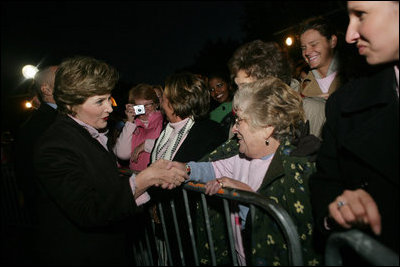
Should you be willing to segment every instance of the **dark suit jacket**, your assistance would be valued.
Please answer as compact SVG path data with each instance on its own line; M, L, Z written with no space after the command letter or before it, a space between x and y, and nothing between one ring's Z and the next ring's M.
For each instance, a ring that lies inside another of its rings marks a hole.
M35 248L39 263L55 265L112 265L127 264L129 256L126 244L126 219L136 212L137 208L128 179L119 176L114 155L108 151L81 126L67 116L59 114L54 123L38 141L34 157L35 168L41 192L38 196L39 218L39 228L36 233L37 237Z
M395 88L395 78L393 66L389 66L370 77L360 78L349 83L330 96L326 105L326 112L327 120L323 130L323 142L318 155L317 164L317 172L310 181L311 193L313 207L319 229L324 232L322 221L327 214L328 204L333 201L346 189L352 189L363 188L373 197L378 206L382 221L382 232L378 240L398 251L399 205L399 111L398 98Z
M57 115L57 111L46 103L42 103L37 111L36 109L24 124L20 127L16 141L15 168L17 181L18 185L24 196L24 206L29 213L34 225L36 221L35 208L35 203L36 187L33 176L34 169L33 168L33 154L34 146L40 137L54 121Z
M201 157L215 149L218 146L223 143L226 139L224 135L223 130L219 124L209 119L204 119L202 120L196 120L194 124L190 130L188 134L175 156L173 160L183 162L194 161L198 161Z

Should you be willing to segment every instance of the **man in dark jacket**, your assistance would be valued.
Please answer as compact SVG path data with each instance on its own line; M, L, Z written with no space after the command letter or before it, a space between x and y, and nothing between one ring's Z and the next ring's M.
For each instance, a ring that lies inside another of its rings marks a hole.
M32 226L35 227L37 222L35 196L37 193L37 187L34 176L33 157L34 146L39 138L55 120L57 113L55 101L53 96L55 73L58 66L51 66L42 70L35 75L35 83L36 95L40 101L40 105L38 109L34 111L30 117L20 127L16 141L15 172L18 186L22 193L23 197L23 207L28 214ZM29 231L22 234L23 240L20 244L29 247L31 239ZM28 261L28 255L24 255L24 260ZM29 250L21 248L22 253Z

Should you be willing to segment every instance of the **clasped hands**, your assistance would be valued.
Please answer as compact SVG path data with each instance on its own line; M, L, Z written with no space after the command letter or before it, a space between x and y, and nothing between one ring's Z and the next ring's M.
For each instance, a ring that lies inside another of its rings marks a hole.
M349 229L354 227L363 228L367 226L371 227L372 231L378 236L381 232L381 217L376 203L372 197L365 190L361 189L353 190L346 190L332 202L328 205L329 212L329 216L339 225L344 228Z
M186 180L190 178L189 177L185 170L182 170L178 162L161 159L150 165L151 166L147 169L152 171L153 185L158 187L159 185L164 189L172 189L180 185Z

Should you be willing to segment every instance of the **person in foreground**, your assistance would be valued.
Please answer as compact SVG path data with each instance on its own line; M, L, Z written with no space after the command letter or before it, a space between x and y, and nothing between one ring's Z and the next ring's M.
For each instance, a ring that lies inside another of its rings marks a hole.
M317 159L317 171L310 180L310 185L313 209L315 216L317 229L326 237L333 232L354 228L361 229L398 253L399 246L399 166L399 90L399 1L378 2L360 1L348 1L349 24L346 34L346 41L357 45L359 53L365 57L369 65L376 65L376 73L350 82L331 95L326 104L326 124L323 129L323 141Z
M59 113L54 123L43 135L39 141L34 156L35 169L40 189L38 196L39 228L36 232L36 243L34 247L36 259L34 264L51 265L130 265L132 257L126 231L136 214L141 210L137 206L147 199L140 199L147 188L157 185L173 188L181 184L187 177L187 173L174 167L174 163L166 160L157 161L137 175L126 178L119 175L116 158L108 147L106 134L107 120L112 111L111 92L117 81L118 75L115 69L104 62L88 57L75 57L61 62L56 74L54 94Z
M214 194L222 187L227 187L256 192L274 200L288 212L298 227L303 247L305 265L315 265L321 262L319 256L315 254L311 244L312 240L312 220L308 188L308 178L315 169L315 165L309 161L302 147L296 147L305 125L305 118L300 95L278 78L271 77L251 83L245 84L234 95L233 106L236 116L236 122L231 130L237 136L239 145L239 154L229 158L212 162L188 162L191 171L189 181L206 182L206 194ZM248 207L240 206L239 214L232 214L232 220L235 237L237 254L240 265L261 265L288 265L286 242L278 226L269 216L262 212L257 212L254 225L245 222L248 212ZM249 247L243 247L241 230L247 230L252 227L251 236L244 236L245 242ZM203 263L207 263L207 254L203 254L201 259ZM224 251L217 251L220 258L224 256ZM186 165L182 162L181 169L186 169ZM245 254L245 248L253 251ZM214 223L223 227L224 223ZM204 247L208 244L199 243ZM315 136L315 141L320 142ZM216 244L219 248L224 247ZM225 232L222 227L220 231Z

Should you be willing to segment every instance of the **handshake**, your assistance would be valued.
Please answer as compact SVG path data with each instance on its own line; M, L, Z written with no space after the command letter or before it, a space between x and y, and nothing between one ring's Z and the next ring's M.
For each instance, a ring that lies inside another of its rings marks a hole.
M180 185L184 182L189 179L189 173L185 163L178 162L161 159L153 163L146 169L141 172L149 172L147 174L150 178L151 182L150 186L160 186L164 189L172 189Z

